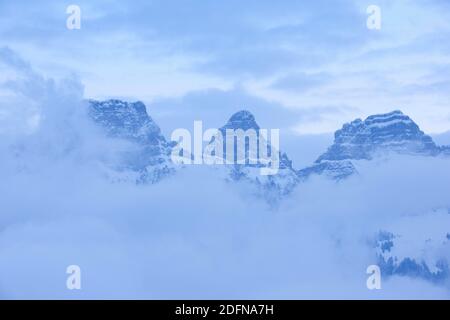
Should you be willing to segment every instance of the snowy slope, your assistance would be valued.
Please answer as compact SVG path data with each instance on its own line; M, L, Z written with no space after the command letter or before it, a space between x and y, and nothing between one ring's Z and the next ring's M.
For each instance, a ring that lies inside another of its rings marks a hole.
M449 209L443 208L438 210L433 210L423 215L405 216L400 219L393 221L377 234L375 241L376 252L382 271L385 275L399 275L404 276L417 277L436 282L440 281L447 278L449 274L450 242L450 213Z

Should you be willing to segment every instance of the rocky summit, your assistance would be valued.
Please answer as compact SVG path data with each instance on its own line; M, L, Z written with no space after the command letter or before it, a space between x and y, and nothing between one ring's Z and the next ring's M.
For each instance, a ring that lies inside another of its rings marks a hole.
M92 120L101 127L107 136L114 138L124 139L132 144L134 147L121 154L121 160L118 164L114 164L114 168L117 172L122 173L139 183L143 183L148 182L153 183L158 181L163 177L173 172L174 170L170 160L171 143L167 142L158 126L147 113L145 105L141 102L126 102L119 100L113 100L101 101L89 100L89 115ZM119 173L115 177L122 177Z
M260 134L262 130L256 121L252 113L246 110L242 110L233 114L225 125L219 129L219 130L224 137L230 129L232 133L236 134L234 163L226 166L229 171L228 180L233 181L246 181L257 185L259 192L262 192L265 198L274 201L280 197L291 192L298 182L298 178L296 173L292 166L292 162L286 154L277 149L277 147ZM277 166L277 173L270 175L261 175L261 168L269 167L262 154L260 139L264 139L262 145L267 146L269 154L277 153L279 162ZM256 141L256 154L252 155L249 151L250 145L249 130L253 130L256 134L255 143ZM237 163L238 152L236 146L240 144L245 146L245 153L242 155L244 164ZM227 157L226 150L227 152L226 139L224 139L223 152L224 161ZM241 136L236 133L240 130L244 134ZM270 130L267 130L267 137L271 136ZM215 143L214 137L210 143Z
M370 160L380 155L392 153L412 155L431 156L436 156L442 154L449 154L448 147L441 147L436 145L430 136L426 135L410 117L397 110L389 113L377 115L373 115L364 120L358 119L346 124L339 130L335 132L335 137L333 145L329 147L327 151L318 158L312 166L297 172L301 178L306 178L313 174L324 174L330 177L338 180L349 176L357 172L353 162L359 160Z

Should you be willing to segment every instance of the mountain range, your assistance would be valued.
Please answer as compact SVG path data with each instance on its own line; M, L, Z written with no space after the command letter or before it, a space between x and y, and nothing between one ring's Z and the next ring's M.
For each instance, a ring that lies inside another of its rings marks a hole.
M279 154L279 169L276 175L260 175L260 169L268 164L259 161L259 150L256 156L257 163L251 163L247 152L243 164L234 163L219 166L229 183L245 182L254 187L255 193L272 205L276 205L282 198L292 192L296 186L315 176L322 176L338 182L351 176L358 174L358 163L393 154L428 157L445 157L450 155L450 147L437 145L430 136L425 134L411 118L397 110L389 113L369 116L364 120L358 119L346 124L335 132L333 144L309 166L299 170L295 169L287 154L279 150L272 149ZM176 143L167 141L158 126L148 114L145 105L141 102L127 102L119 100L96 101L91 99L88 103L89 116L108 137L124 140L133 145L133 149L121 152L119 163L115 163L110 169L115 180L130 180L136 183L156 183L166 177L173 175L182 167L174 165L171 160L171 152ZM407 234L405 226L414 223L421 225L425 222L407 219L401 222L402 228L397 232L394 224L390 230L380 230L373 242L373 246L377 260L384 274L419 277L434 282L445 280L449 274L448 262L437 255L430 255L430 250L434 252L442 252L444 246L450 245L450 229L440 222L450 220L450 210L442 213L422 216L425 221L431 220L442 227L438 235L434 226L427 229L417 228L421 233ZM252 129L258 133L261 129L253 115L248 111L242 110L234 114L219 130L223 134L228 130L245 130ZM215 136L208 144L213 146L217 141ZM223 157L226 158L226 149L224 145ZM244 140L247 150L249 142ZM410 249L413 244L418 247ZM434 249L430 249L431 242ZM431 260L430 256L437 257Z
M247 181L256 184L265 194L272 193L277 198L290 193L297 184L315 175L320 175L338 181L358 173L356 163L363 160L367 161L391 153L432 157L450 155L450 146L437 146L431 137L425 134L411 118L397 110L389 113L369 116L364 120L358 119L346 124L339 130L335 132L334 142L312 165L299 170L295 169L287 154L279 150L279 169L277 175L261 176L258 170L265 165L260 162L251 164L246 158L245 164L232 164L227 166L229 173L228 178L232 181ZM168 142L162 134L159 127L147 113L145 105L141 102L126 102L119 100L96 101L89 100L89 114L92 120L102 128L108 136L127 140L136 146L136 150L123 156L123 162L116 169L122 172L128 170L135 173L136 183L154 183L175 172L176 168L170 158L171 151L176 142ZM242 110L234 114L219 130L224 136L226 129L245 131L253 128L258 134L260 129L253 114L246 110ZM247 150L249 142L245 142ZM225 151L222 157L226 158Z

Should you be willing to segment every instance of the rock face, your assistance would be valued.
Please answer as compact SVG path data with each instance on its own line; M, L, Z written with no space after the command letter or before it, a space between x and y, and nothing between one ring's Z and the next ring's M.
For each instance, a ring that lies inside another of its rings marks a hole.
M231 129L235 130L240 129L244 130L253 129L259 131L260 128L255 119L252 113L246 110L242 110L238 112L237 112L231 116L226 125L224 125L221 129L221 131L225 131L227 129Z
M344 125L340 130L336 131L333 145L323 154L317 159L313 166L299 171L298 173L301 178L306 178L312 174L323 174L338 180L349 176L357 172L352 161L363 160L370 160L382 154L392 153L427 156L436 156L440 154L448 154L448 147L440 147L435 144L430 136L426 135L412 119L400 111L394 111L390 113L370 116L365 120L357 119Z
M312 175L321 175L327 177L325 178L333 179L338 181L346 178L358 172L355 167L351 161L345 160L341 160L339 161L316 161L314 165L298 171L297 174L301 180L305 180Z
M298 182L298 177L287 155L272 147L268 138L262 136L262 130L257 123L254 116L248 111L242 110L232 115L228 122L222 127L219 130L223 138L222 140L223 160L226 161L227 157L227 131L236 135L236 140L230 140L234 145L234 154L228 157L234 161L226 166L229 171L228 176L228 180L233 181L246 181L257 185L259 191L270 202L275 201L282 196L291 192ZM276 174L266 175L261 174L261 169L274 167L266 161L270 157L264 156L273 154L270 152L277 152L279 161ZM216 148L220 148L216 135L209 144ZM269 150L263 154L261 147L266 146ZM250 152L250 145L253 138L252 149L256 152ZM241 147L238 152L237 145L245 146L245 149ZM267 137L271 136L270 132L267 132ZM254 136L250 135L253 131ZM237 134L240 131L242 135ZM241 159L241 163L237 162Z
M326 153L319 157L318 161L329 160L344 160L348 159L357 160L370 160L379 152L394 152L410 154L437 155L440 151L430 136L424 134L417 125L407 116L400 111L394 111L386 114L369 116L365 121L358 119L350 123L344 125L343 128L335 133L335 142Z
M174 170L170 160L170 153L172 144L167 142L157 125L147 113L145 105L141 102L135 102L131 103L118 100L113 100L101 101L89 100L89 115L94 122L100 126L108 137L123 139L132 144L133 148L122 153L120 163L115 166L114 170L124 173L135 173L130 175L139 183L147 182L153 183L158 181L165 176L171 174Z

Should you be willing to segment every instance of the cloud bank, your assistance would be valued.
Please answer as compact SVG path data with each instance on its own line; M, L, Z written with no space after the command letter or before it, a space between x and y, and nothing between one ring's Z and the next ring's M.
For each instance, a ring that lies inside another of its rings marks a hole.
M250 196L249 185L225 183L211 168L189 167L155 185L138 185L127 183L111 183L99 169L105 161L114 161L114 150L127 147L123 142L103 137L85 117L81 82L75 78L58 81L44 78L6 48L1 53L4 67L16 74L15 78L2 84L9 96L2 101L3 120L22 130L2 132L0 170L1 177L0 190L2 205L0 217L0 298L159 298L346 298L367 299L390 298L449 298L449 286L445 283L437 284L407 277L383 277L382 291L369 291L366 287L366 267L377 262L370 240L374 233L407 215L424 215L435 207L450 208L448 194L450 175L448 160L438 159L401 157L373 163L359 163L360 175L338 184L317 178L301 185L276 209L268 207L264 201ZM66 267L73 264L80 265L82 272L82 291L69 291L66 287Z

